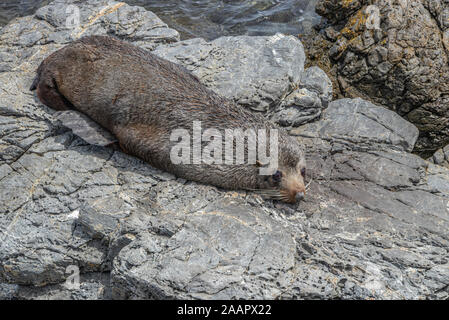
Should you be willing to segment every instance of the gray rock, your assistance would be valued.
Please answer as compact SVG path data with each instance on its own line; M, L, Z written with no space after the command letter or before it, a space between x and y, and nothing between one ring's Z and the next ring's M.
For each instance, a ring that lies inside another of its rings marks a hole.
M296 37L279 34L270 37L266 36L251 36L222 37L210 42L199 39L193 39L158 47L154 53L173 62L182 64L210 88L216 92L256 111L266 111L275 106L281 98L290 92L299 83L304 67L305 56L303 46Z
M51 52L69 42L84 36L96 34L108 34L127 39L131 42L151 50L161 43L171 43L179 40L179 35L177 31L170 28L153 13L137 6L130 6L122 2L103 0L91 0L82 2L74 0L55 0L50 5L42 7L32 16L21 18L19 23L11 23L3 27L0 31L0 46L1 56L0 70L5 71L21 70L31 71L43 56L47 56Z
M318 67L313 66L306 69L302 75L300 87L305 88L311 91L316 93L319 97L321 101L323 108L327 108L328 104L332 100L332 96L333 92L332 83L330 79L324 71Z
M145 43L164 43L175 42L179 40L179 35L176 30L168 28L166 24L153 13L137 6L130 6L123 2L97 0L84 3L73 1L71 5L66 1L56 0L49 6L42 7L36 11L35 18L46 22L56 29L51 34L43 35L45 39L39 39L40 44L45 44L46 41L50 42L54 41L60 43L69 42L80 37L95 34L111 34L121 38L127 38L130 42Z
M271 37L223 37L210 42L199 39L192 39L156 48L154 53L173 62L182 64L213 90L241 104L257 111L270 111L271 118L281 126L290 127L295 127L318 118L321 114L321 110L327 106L332 97L332 83L325 73L316 66L303 71L305 57L301 42L294 37L277 34Z
M138 159L106 147L91 145L63 126L50 109L40 104L28 90L39 62L67 41L57 24L63 21L49 9L59 10L57 2L41 9L39 19L35 16L20 18L0 30L0 56L7 56L0 74L0 299L119 299L172 298L229 299L233 298L302 299L340 298L345 299L448 299L449 217L447 206L449 199L449 169L426 161L410 153L417 138L416 128L389 110L360 99L344 99L331 102L320 120L292 130L304 146L308 160L307 179L309 183L306 200L296 205L265 201L253 193L227 191L179 179L151 167ZM310 82L303 84L302 69L302 65L286 58L273 72L290 69L282 74L256 72L250 75L232 68L226 73L212 73L212 78L199 77L208 85L227 88L234 73L239 80L246 79L247 87L233 98L247 106L248 92L259 92L261 100L280 105L284 96L262 90L259 84L279 84L289 94L287 87L297 81L289 81L287 74L298 77L302 89L322 103L329 86L324 82L312 81L318 71L312 73ZM205 73L218 61L226 61L230 42L247 49L247 44L262 44L259 48L253 46L244 67L241 56L234 65L251 71L252 59L270 51L270 38L236 37L209 43L197 39L155 50L179 54L179 62ZM127 25L127 19L104 25L101 17L84 31L105 29L110 33ZM92 16L101 11L102 2L90 0L78 4L80 11ZM67 287L71 268L80 270L80 288ZM281 37L278 45L301 47L292 37ZM129 12L139 12L137 25L145 25L143 18L153 16L131 7ZM158 45L153 40L141 40L145 48ZM140 41L132 32L130 39Z
M92 145L107 146L117 142L117 139L108 131L104 129L98 124L85 115L81 113L74 110L67 111L59 111L54 114L55 117L63 123L61 125L72 130L75 135L81 138L85 141Z
M273 121L282 126L290 128L299 126L306 123L314 121L320 117L323 109L327 107L332 98L332 82L323 70L315 66L306 69L302 75L298 88L293 91L284 98L273 113L271 117Z
M153 232L145 232L145 224L141 224L138 239L120 251L114 262L114 269L112 273L113 296L119 298L176 298L217 299L247 297L272 299L281 294L282 289L288 286L286 275L294 265L295 242L293 236L285 233L284 228L262 211L256 210L240 199L232 197L227 197L209 204L204 208L197 211L181 210L165 212L164 223L186 219L173 235L155 237ZM257 278L264 279L266 283L263 289L253 280Z
M305 88L295 90L287 96L284 99L271 117L273 121L282 126L287 127L297 127L302 124L313 121L320 117L323 106L318 94Z
M3 300L23 299L28 300L87 300L110 299L111 297L109 284L110 282L110 273L88 273L88 274L80 276L80 283L79 288L68 287L64 284L60 284L48 285L42 288L41 287L25 286L2 283L0 283L0 299Z
M90 237L94 238L103 239L109 242L114 235L120 227L121 221L128 217L131 214L132 206L121 198L111 197L107 197L94 200L86 201L77 212L78 215L77 220L77 224L83 226Z
M292 131L292 133L309 137L320 137L329 140L345 140L358 145L359 150L364 147L368 150L372 149L378 144L385 145L407 151L412 151L418 135L417 128L393 112L385 108L377 106L367 101L358 98L356 99L342 99L331 102L329 106L324 112L321 121L301 127Z
M446 146L436 151L431 158L427 159L431 162L435 164L443 166L449 168L449 145Z

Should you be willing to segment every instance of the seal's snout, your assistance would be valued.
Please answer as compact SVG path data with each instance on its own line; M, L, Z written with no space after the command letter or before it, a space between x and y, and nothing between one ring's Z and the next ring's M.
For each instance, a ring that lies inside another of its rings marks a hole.
M302 176L295 173L296 174L291 174L287 175L283 181L283 185L281 187L282 193L286 194L286 202L293 203L297 203L305 198L306 189L303 180Z
M304 199L305 195L305 192L303 191L301 192L297 192L295 196L295 201L298 202Z

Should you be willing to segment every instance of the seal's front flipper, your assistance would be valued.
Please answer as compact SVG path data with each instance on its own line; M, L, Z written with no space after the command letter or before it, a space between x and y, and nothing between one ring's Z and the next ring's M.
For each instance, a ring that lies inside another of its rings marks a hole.
M85 141L92 145L105 146L110 146L117 142L117 139L108 131L95 122L91 119L85 115L73 110L68 111L59 111L54 114L57 119L61 121L62 125L72 130L73 133L81 138Z

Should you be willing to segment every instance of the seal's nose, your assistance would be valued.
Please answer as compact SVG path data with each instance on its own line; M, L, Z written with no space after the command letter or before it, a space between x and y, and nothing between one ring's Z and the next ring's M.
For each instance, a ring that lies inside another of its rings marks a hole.
M304 199L305 195L305 193L303 192L298 192L297 194L296 192L295 198L296 202L297 202Z

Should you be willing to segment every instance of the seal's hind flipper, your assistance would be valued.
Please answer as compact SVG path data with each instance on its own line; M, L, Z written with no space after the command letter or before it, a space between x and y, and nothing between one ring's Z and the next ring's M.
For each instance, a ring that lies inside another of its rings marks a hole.
M92 145L105 146L109 146L118 141L111 133L102 127L91 119L85 115L73 110L68 111L60 111L55 113L56 118L61 121L62 125L72 130L73 133L81 138L85 141Z

